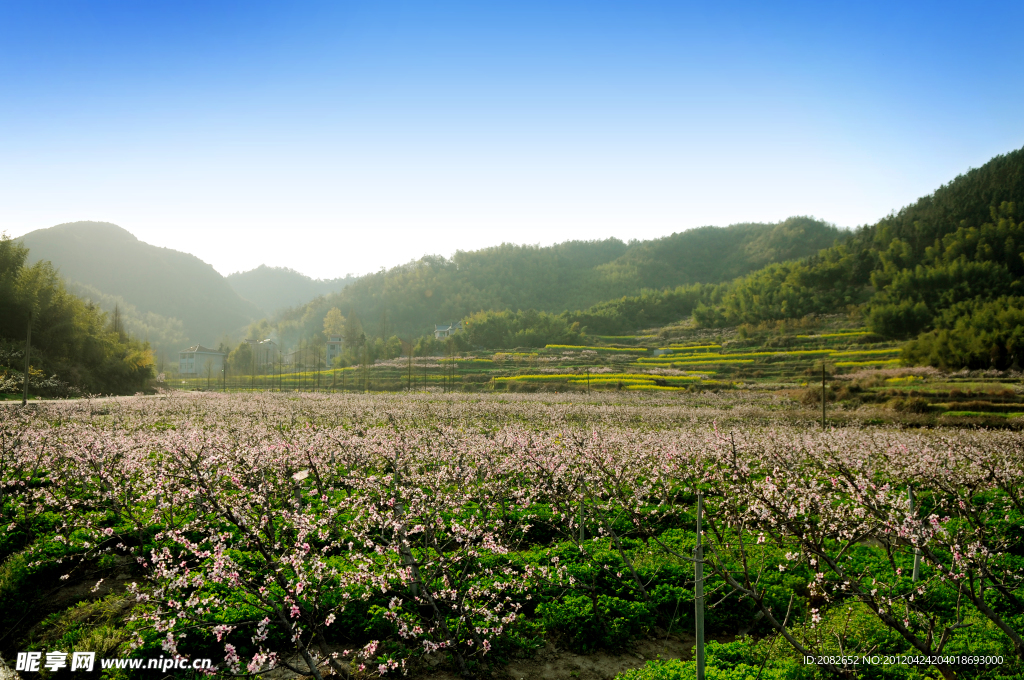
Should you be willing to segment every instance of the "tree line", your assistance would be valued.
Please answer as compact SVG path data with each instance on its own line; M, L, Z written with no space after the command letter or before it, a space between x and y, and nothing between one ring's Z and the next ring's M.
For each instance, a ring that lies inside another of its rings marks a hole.
M70 293L50 262L40 261L27 265L28 249L5 234L0 236L0 390L7 392L22 391L26 365L26 348L28 353L29 392L51 396L68 396L80 393L93 394L123 394L141 390L153 374L153 358L148 344L131 337L117 309L109 315L96 306Z
M872 331L888 338L909 340L904 358L909 362L930 364L942 368L1020 368L1024 363L1019 325L1024 306L1024 224L1019 213L1024 203L1024 148L995 158L981 168L972 170L908 207L854 233L853 237L804 260L771 264L764 269L730 283L705 289L692 314L697 324L709 327L758 323L821 314L851 311L863 316Z
M715 327L768 324L815 315L847 312L864 319L870 330L886 338L909 340L903 357L908 363L933 365L942 368L1021 368L1024 364L1024 224L1019 213L1024 203L1024 149L995 158L984 166L966 173L910 206L854 233L807 258L772 262L753 273L720 283L706 281L659 289L647 289L560 315L567 324L577 324L589 333L620 334L673 323L691 316L698 326Z
M571 241L548 247L506 244L473 252L459 251L450 258L431 256L357 279L341 291L283 311L250 327L251 338L273 338L289 348L313 341L325 334L323 319L334 308L342 318L358 320L365 339L346 334L345 349L379 358L394 358L398 345L418 356L442 354L449 350L447 341L437 341L432 334L434 324L463 321L467 331L452 340L460 351L479 345L491 348L531 347L579 341L584 331L600 332L675 320L689 314L706 282L721 283L776 259L806 256L845 237L835 226L809 217L797 217L775 224L738 224L725 228L705 227L649 241ZM358 361L348 354L345 361Z
M846 311L864 319L872 331L886 338L909 340L905 360L947 368L972 367L1020 368L1023 363L1018 319L1024 311L1024 226L1017 206L1024 206L1024 149L993 159L898 212L845 234L828 224L809 218L795 218L773 225L734 225L726 229L702 228L652 241L623 243L617 240L568 242L547 248L506 244L481 251L456 253L451 259L429 257L358 279L344 290L279 313L273 320L259 322L287 344L324 333L322 320L333 309L345 320L361 320L361 338L347 333L345 341L348 362L398 355L389 348L441 355L451 347L429 335L434 323L463 320L465 331L452 341L457 349L531 347L579 341L583 334L626 334L691 318L700 327L760 325Z

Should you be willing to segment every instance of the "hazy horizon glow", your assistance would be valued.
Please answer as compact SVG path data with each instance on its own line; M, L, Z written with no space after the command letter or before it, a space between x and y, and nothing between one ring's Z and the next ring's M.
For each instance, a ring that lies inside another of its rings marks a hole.
M0 6L0 230L15 236L61 223L86 220L115 222L146 242L195 254L225 274L266 265L285 266L321 279L370 272L431 254L445 255L509 242L547 245L571 239L654 238L698 226L775 221L808 214L848 228L873 222L995 156L1024 146L1024 69L1010 30L1024 18L1022 3L784 3L550 3L528 2L499 7L475 3L198 3L56 2Z

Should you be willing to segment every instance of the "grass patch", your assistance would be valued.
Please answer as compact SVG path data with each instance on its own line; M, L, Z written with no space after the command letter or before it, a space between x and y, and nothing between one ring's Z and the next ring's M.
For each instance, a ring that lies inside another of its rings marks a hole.
M614 347L588 346L558 345L546 345L544 348L549 350L556 349L579 351L586 350L601 352L624 353L647 352L648 348L643 347L618 348Z

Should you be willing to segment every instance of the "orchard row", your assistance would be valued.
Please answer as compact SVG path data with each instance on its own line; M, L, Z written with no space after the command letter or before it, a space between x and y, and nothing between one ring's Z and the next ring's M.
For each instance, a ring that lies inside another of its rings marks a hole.
M133 606L121 625L135 652L219 657L236 673L256 673L279 664L313 676L400 673L424 658L441 656L466 676L512 653L545 624L550 634L565 617L591 616L602 630L625 620L622 640L657 625L683 625L679 610L692 611L697 494L704 500L703 564L709 608L736 630L781 638L800 656L830 656L829 642L813 631L855 605L914 654L938 658L960 653L977 630L988 629L1009 654L1023 660L1024 445L1014 433L853 428L821 432L763 419L742 423L723 410L631 395L492 396L210 395L40 406L30 412L6 411L0 453L0 559L23 565L23 579L52 579L52 586L81 583L101 564L130 557ZM934 672L952 678L958 669L939 664ZM842 674L849 669L826 665L821 670Z

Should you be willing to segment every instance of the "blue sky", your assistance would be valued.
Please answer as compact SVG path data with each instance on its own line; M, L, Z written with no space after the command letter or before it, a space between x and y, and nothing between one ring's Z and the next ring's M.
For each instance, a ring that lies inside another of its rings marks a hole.
M504 242L548 244L569 239L653 238L684 229L809 214L845 227L870 223L992 157L1024 146L1024 64L1015 30L1024 21L1024 3L514 2L373 2L0 2L0 229L15 235L64 222L89 219L116 222L146 242L194 253L225 274L265 264L290 267L320 278L368 272L433 253L445 255Z

